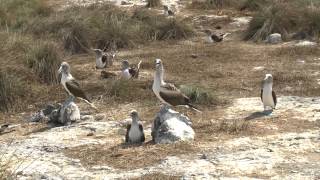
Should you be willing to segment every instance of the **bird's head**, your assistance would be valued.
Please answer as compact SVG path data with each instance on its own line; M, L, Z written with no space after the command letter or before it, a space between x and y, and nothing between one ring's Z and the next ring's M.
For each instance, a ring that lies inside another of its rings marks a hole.
M63 73L66 74L70 73L70 65L66 62L62 62L58 71L59 74Z
M157 59L156 58L155 65L157 71L161 71L163 67L163 65L161 59Z
M99 49L92 49L95 53L97 57L98 55L98 57L103 55L103 50Z
M266 74L264 80L265 83L273 83L273 76L270 74Z
M132 110L130 113L130 117L131 117L133 121L137 121L138 119L138 112L136 110Z
M168 11L169 10L168 6L164 5L163 7L165 11Z
M126 69L129 68L130 65L129 64L128 60L123 60L122 63L121 67L122 65L122 69Z

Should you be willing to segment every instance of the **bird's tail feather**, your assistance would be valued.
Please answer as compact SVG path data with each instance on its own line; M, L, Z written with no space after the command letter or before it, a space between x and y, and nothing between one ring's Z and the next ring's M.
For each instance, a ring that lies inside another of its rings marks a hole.
M142 61L141 59L137 66L137 70L139 71L141 63L142 63Z

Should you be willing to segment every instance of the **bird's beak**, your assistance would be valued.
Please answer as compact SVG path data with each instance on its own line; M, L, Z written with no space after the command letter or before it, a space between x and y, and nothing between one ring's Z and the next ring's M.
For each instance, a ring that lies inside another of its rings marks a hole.
M58 73L61 73L62 71L62 67L60 66L59 70L58 68Z

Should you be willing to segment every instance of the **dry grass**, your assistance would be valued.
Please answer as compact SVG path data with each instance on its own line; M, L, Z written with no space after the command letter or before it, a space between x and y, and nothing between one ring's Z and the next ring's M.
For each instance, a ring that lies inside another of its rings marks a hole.
M39 44L37 44L30 50L29 51L27 55L27 63L28 65L39 78L41 82L45 83L49 85L58 83L57 76L58 78L58 73L57 71L61 63L61 61L58 48L54 45L50 43L43 42L39 42Z
M97 165L108 165L118 169L124 169L129 170L141 168L151 166L159 163L163 160L168 156L177 156L198 152L198 148L191 144L183 143L176 144L163 145L159 144L159 145L146 144L138 147L134 146L119 145L114 147L109 147L107 146L101 147L101 145L95 146L94 145L77 147L70 149L65 150L64 153L67 156L73 158L80 159L81 163L86 166L89 167ZM103 156L100 155L103 154Z
M159 173L154 173L150 174L147 174L142 176L138 178L131 178L133 179L129 178L132 180L165 180L163 179L168 180L179 180L183 177L176 175L170 175Z
M241 0L192 0L191 4L188 5L188 8L191 9L203 9L207 10L212 9L231 8L233 8L238 9L241 5L244 2Z
M229 133L232 134L237 134L244 131L248 131L249 126L250 127L249 123L250 122L243 119L235 119L231 120L225 120L221 121L219 126L218 131L223 132Z
M147 4L146 7L157 7L161 6L162 2L161 4L161 0L147 0Z
M22 83L17 79L11 75L8 75L8 72L1 72L0 70L0 111L5 112L19 110L21 106L21 97L25 95L24 89L25 90L27 89L25 88L24 88Z
M260 41L265 39L269 34L276 33L280 33L285 40L288 40L290 37L290 33L300 32L304 32L313 37L317 39L319 38L320 25L318 20L320 19L319 7L315 6L312 10L309 3L302 3L302 1L297 0L290 2L280 2L274 1L269 5L263 8L254 15L246 32L244 40L249 40Z

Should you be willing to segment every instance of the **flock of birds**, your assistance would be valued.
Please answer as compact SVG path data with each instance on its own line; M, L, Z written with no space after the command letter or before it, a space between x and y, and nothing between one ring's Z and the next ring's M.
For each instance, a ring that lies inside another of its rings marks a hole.
M162 61L159 59L155 59L155 68L154 79L152 89L155 95L160 101L162 104L172 106L185 106L201 113L195 106L191 104L190 99L173 84L165 82L164 77L164 67ZM95 109L97 109L92 102L81 88L79 84L71 74L70 65L66 62L62 62L58 71L59 73L59 81L72 99L79 98L83 100ZM140 121L137 111L133 110L130 114L132 121L132 123L127 126L127 132L125 138L125 143L141 143L145 141L145 136L143 131L143 127ZM273 82L273 78L271 74L266 74L266 75L263 81L263 86L261 90L261 99L263 103L264 110L273 109L275 108L277 101L276 95L272 89ZM103 69L112 66L116 53L112 51L108 52L106 48L102 49L92 49L96 55L96 69ZM121 64L121 69L120 78L125 79L138 78L140 69L141 61L134 67L130 65L128 60L123 60ZM203 31L206 35L205 39L207 43L222 42L223 40L229 33L221 34L218 35L210 30L205 30ZM106 78L116 77L118 75L113 72L108 72L103 70L101 73L101 77ZM168 6L164 6L164 15L173 17L174 13ZM220 29L218 26L216 29Z
M174 106L185 106L194 110L201 113L195 106L191 104L190 99L183 93L173 84L165 82L164 77L164 67L161 59L155 59L155 68L154 79L152 89L155 95L160 101L163 105ZM62 62L58 71L59 73L59 80L62 85L73 101L76 97L77 98L81 99L95 109L97 109L93 103L88 97L85 92L81 89L80 85L72 75L71 73L70 66L67 62ZM140 121L137 111L133 110L130 114L132 120L131 124L127 126L127 132L125 138L125 142L133 144L136 143L141 143L145 141L145 136L143 131L143 127ZM263 85L261 91L261 99L263 103L264 110L274 110L277 103L276 93L272 89L273 82L273 78L271 74L266 74L263 81ZM128 61L122 61L122 66L121 77L127 79L134 78L138 78L140 68L141 60L136 68L131 68ZM108 59L108 55L102 50L94 49L96 53L96 68L104 68L108 65L112 65L112 62L108 62L109 60L112 61L116 54L109 54L112 58Z

